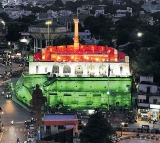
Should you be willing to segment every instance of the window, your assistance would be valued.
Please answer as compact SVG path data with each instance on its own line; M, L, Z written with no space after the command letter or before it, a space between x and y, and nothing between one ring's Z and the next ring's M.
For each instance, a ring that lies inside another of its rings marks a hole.
M36 73L40 72L39 71L39 67L37 65L36 67Z
M60 129L65 129L63 125L59 125L58 127L58 131Z
M150 87L147 87L147 93L150 93Z
M123 67L121 65L120 70L120 74L124 73L123 72Z
M48 72L48 68L46 66L45 71L46 74Z
M157 103L157 99L153 99L153 104L156 104Z

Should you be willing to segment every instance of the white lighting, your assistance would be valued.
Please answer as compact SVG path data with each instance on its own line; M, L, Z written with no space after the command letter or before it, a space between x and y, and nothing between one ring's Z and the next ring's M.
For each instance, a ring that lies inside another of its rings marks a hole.
M160 105L152 104L150 104L150 108L155 109L160 109Z
M26 43L28 44L29 42L29 40L24 38L19 40L21 41L19 42Z
M88 110L89 115L90 114L92 114L96 111L94 110Z
M5 23L2 19L1 23L5 26Z
M139 32L137 34L138 37L142 37L143 33Z
M108 96L110 93L108 90L107 92Z

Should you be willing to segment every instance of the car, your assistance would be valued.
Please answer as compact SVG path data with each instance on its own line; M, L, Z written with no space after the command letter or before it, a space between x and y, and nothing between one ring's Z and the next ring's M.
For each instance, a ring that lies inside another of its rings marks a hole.
M27 137L27 142L29 143L33 143L34 139L34 134L28 134Z
M33 124L31 124L27 127L31 130L34 130L35 128Z
M151 133L159 134L160 132L160 130L157 128L155 128L151 130Z
M128 123L136 123L137 121L135 117L132 117L128 116L126 120Z
M150 128L149 125L142 125L141 128L141 132L144 133L149 133Z
M10 99L11 98L12 98L11 92L7 92L6 94L6 98Z
M143 118L147 117L148 119L148 112L141 112L141 116L142 118L145 117Z

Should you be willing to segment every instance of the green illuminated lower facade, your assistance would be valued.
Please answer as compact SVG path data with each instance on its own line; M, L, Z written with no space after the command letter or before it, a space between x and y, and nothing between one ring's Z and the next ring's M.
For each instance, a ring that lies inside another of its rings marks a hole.
M111 108L128 108L128 110L131 106L131 96L132 78L130 77L112 77L108 79L107 77L48 77L48 75L26 75L22 74L22 75L17 82L15 91L18 99L23 102L29 105L30 105L30 101L32 97L31 95L33 90L34 90L36 84L40 84L39 85L43 92L43 95L47 97L48 101L47 100L48 105L52 108L57 108L80 109L93 109L97 108L102 109L107 109L108 107L108 101ZM107 93L109 90L109 94Z

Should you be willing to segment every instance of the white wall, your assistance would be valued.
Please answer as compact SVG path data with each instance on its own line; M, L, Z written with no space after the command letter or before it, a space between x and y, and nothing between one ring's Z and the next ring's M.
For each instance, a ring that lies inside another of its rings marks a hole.
M129 68L129 63L101 63L96 62L92 63L88 62L59 62L61 63L53 62L30 62L29 65L29 74L46 74L49 72L52 72L52 69L53 65L58 65L59 67L59 74L56 76L66 76L63 73L63 68L66 64L67 65L71 67L71 73L67 74L68 75L71 77L73 77L78 76L75 73L75 67L79 65L81 65L83 69L83 76L85 77L89 76L88 73L88 66L94 66L94 75L95 77L99 77L100 75L100 70L99 68L102 64L105 67L102 72L104 72L105 75L108 75L108 65L110 64L110 70L111 68L110 75L111 77L122 76L122 77L126 76L130 76L131 74ZM123 71L121 73L120 70L121 65L123 67ZM38 66L38 72L36 73L36 66ZM47 67L47 73L45 70Z

